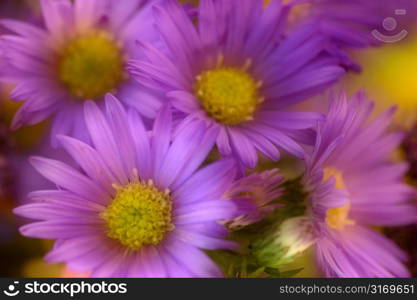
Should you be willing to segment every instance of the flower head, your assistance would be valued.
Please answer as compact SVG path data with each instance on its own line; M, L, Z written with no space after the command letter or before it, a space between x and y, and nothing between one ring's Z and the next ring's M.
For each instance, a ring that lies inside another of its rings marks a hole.
M25 102L14 117L12 127L16 129L22 126L37 123L54 114L52 137L58 134L71 134L82 138L85 130L82 112L83 102L94 99L100 106L105 94L110 92L114 93L126 104L137 109L144 116L153 118L160 104L154 96L144 94L129 77L125 70L125 65L128 59L138 57L139 52L133 41L138 38L150 41L157 39L152 28L152 18L150 14L153 4L159 0L146 1L142 0L128 1L122 5L116 0L40 0L44 24L41 28L26 22L9 19L2 20L1 24L13 33L1 35L1 58L7 64L2 69L0 77L2 81L14 83L16 87L11 93L12 100Z
M132 60L129 69L134 78L143 86L154 92L166 95L171 103L182 115L204 120L208 123L219 128L216 144L222 156L234 156L246 167L254 168L257 162L257 150L275 161L279 156L277 146L299 157L305 155L299 141L311 141L312 136L300 133L314 125L321 116L314 113L289 112L289 106L323 89L338 79L345 71L338 65L339 59L325 55L326 39L317 33L315 27L304 27L287 36L285 25L290 6L284 5L281 0L275 0L264 6L262 1L224 1L203 0L199 2L198 25L194 24L181 6L175 1L169 0L155 7L156 27L168 49L166 53L158 50L148 43L139 43L147 59Z
M371 122L367 122L374 106L359 92L348 102L344 96L334 100L331 105L326 120L318 126L317 141L313 151L306 161L307 168L304 180L305 187L309 194L307 215L310 219L310 226L314 233L316 255L318 263L325 275L332 277L401 277L408 276L408 272L403 263L406 259L406 255L388 239L369 226L392 226L409 224L417 221L417 206L411 202L416 193L414 189L404 183L402 178L408 168L406 163L395 163L390 160L390 153L402 140L402 134L397 132L385 133L395 110L391 109Z
M118 100L109 94L106 99L106 114L102 113L96 104L90 101L85 103L85 120L91 144L66 136L57 137L63 147L73 158L80 169L75 169L60 161L37 157L31 159L33 166L45 177L57 185L57 189L32 192L29 197L35 202L15 208L16 213L39 221L21 227L23 236L57 240L53 249L45 258L51 262L65 262L71 270L92 272L92 276L167 277L202 277L221 276L219 270L201 249L234 248L234 243L224 240L228 232L218 221L230 219L247 212L241 209L237 199L226 199L222 196L232 187L237 172L234 161L228 160L217 161L198 170L215 142L217 128L207 128L203 122L186 120L173 129L171 111L169 105L160 110L151 133L146 131L140 118L134 110L125 111Z

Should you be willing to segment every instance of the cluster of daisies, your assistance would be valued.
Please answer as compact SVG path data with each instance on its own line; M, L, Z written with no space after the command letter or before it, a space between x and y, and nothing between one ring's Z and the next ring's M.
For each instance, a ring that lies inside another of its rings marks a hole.
M9 98L22 103L12 122L13 129L51 119L50 142L55 149L63 149L72 159L56 160L38 156L28 158L37 172L55 185L52 189L31 191L26 203L13 209L15 214L33 220L20 228L23 236L56 241L45 261L65 263L69 269L98 277L207 277L240 276L243 263L251 268L247 273L261 277L275 274L308 249L313 249L316 263L325 277L405 277L410 275L406 267L407 255L379 231L379 227L417 223L416 190L403 181L408 164L391 160L392 152L402 141L403 133L389 130L394 108L372 118L373 104L362 91L348 98L343 91L332 88L346 73L359 71L360 67L349 55L349 49L375 46L381 43L371 34L398 5L398 1L382 0L238 0L201 0L190 3L174 0L39 0L43 19L36 23L3 18L0 22L7 32L0 37L0 80L14 85ZM290 179L279 170L281 157L290 157L304 169L300 176ZM314 96L320 97L323 104L330 103L326 113L311 111L300 103ZM227 266L218 258L222 256L232 264ZM260 168L265 160L272 167ZM404 0L403 6L416 4Z

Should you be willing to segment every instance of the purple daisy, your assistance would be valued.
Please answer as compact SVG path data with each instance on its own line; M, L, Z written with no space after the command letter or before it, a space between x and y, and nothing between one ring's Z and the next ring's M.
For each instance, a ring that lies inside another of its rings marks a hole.
M257 162L257 151L274 160L279 158L278 147L292 154L302 158L304 153L299 141L308 142L314 138L304 131L314 125L321 116L315 113L306 113L290 111L290 106L324 89L344 74L344 69L338 65L340 60L326 55L326 38L318 34L316 27L304 27L286 36L285 25L290 6L284 5L281 0L274 0L265 7L262 1L244 0L240 1L212 0L203 0L199 2L197 26L176 1L169 0L155 6L156 27L167 49L165 54L148 43L141 42L140 46L148 59L134 60L130 63L129 69L133 77L143 86L154 92L165 95L180 114L204 120L219 129L216 144L222 156L234 156L247 167L254 168Z
M308 216L304 217L302 231L309 233L308 238L299 245L307 245L314 240L317 260L322 272L329 277L405 277L409 274L404 264L408 256L392 242L380 233L372 229L371 226L393 226L409 224L417 221L417 206L410 201L416 196L416 191L402 181L408 166L406 163L395 163L390 160L390 154L401 142L403 135L398 132L387 133L386 129L390 124L394 109L389 110L372 121L368 122L373 106L372 102L368 101L363 93L358 93L348 102L344 95L332 102L326 120L318 126L317 141L313 151L306 159L307 168L304 183L309 194L308 205Z
M171 109L168 105L159 112L152 131L147 133L137 112L131 108L128 113L112 95L105 98L106 114L93 102L87 101L85 105L85 121L92 143L88 144L73 138L61 135L57 137L63 147L73 158L80 169L73 168L59 161L37 157L30 158L32 165L45 177L57 185L57 189L36 191L28 195L34 202L14 209L18 215L39 221L21 227L21 233L29 237L57 240L53 249L46 257L47 262L66 262L71 270L91 272L93 277L212 277L221 276L219 269L201 249L233 248L235 244L224 239L228 232L218 221L232 218L244 212L236 199L227 200L222 197L232 186L237 171L233 160L221 160L197 170L213 146L217 132L216 128L207 128L204 122L186 120L175 129L172 125Z
M36 26L29 23L10 19L3 19L0 23L14 34L1 35L0 60L4 59L7 65L1 69L0 78L3 82L16 83L16 87L11 93L11 99L25 102L16 114L12 125L13 129L37 123L52 115L55 116L52 132L52 138L57 134L72 134L82 137L86 131L82 112L83 102L88 99L97 101L102 99L107 92L113 92L126 104L137 109L142 115L153 119L160 104L156 97L150 94L144 94L129 77L125 70L125 64L127 59L140 57L139 51L133 42L137 37L151 42L157 39L153 26L151 13L153 4L159 0L137 0L127 1L122 6L117 0L40 0L43 17L44 26Z

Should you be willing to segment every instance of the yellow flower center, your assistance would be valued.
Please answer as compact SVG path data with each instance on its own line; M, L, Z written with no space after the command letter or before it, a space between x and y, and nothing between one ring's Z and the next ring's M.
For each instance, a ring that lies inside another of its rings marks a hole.
M67 45L60 54L58 61L58 77L62 84L68 89L70 94L74 97L81 100L90 99L96 99L105 95L106 93L114 91L123 80L125 75L123 66L124 62L123 54L116 42L109 34L103 31L94 31L80 36L76 38Z
M256 82L253 77L243 70L234 68L221 67L211 70L205 71L198 76L196 81L195 90L197 97L200 101L206 113L217 121L229 125L235 125L247 121L253 120L253 115L262 99L258 94L259 82Z
M353 220L349 219L350 204L349 202L344 205L340 207L328 209L326 213L326 224L330 227L334 229L341 230L347 225L354 225L355 223Z
M328 226L334 229L341 230L347 225L353 225L356 223L349 218L349 214L351 206L350 202L347 202L346 204L340 207L328 209L326 213L326 217L325 221ZM323 181L327 181L330 177L334 177L336 181L335 186L336 189L346 189L346 185L341 172L335 168L331 167L328 167L324 169Z
M165 237L167 232L171 231L175 228L172 222L172 202L168 193L159 191L152 183L133 182L121 187L117 187L117 192L112 202L100 216L106 221L108 231L107 233L109 237L117 240L123 245L132 250L137 250L146 245L158 245Z
M334 177L336 181L335 184L335 188L340 189L345 189L346 187L343 177L342 173L338 170L336 168L330 167L326 167L325 169L324 167L323 181L327 181L330 177Z

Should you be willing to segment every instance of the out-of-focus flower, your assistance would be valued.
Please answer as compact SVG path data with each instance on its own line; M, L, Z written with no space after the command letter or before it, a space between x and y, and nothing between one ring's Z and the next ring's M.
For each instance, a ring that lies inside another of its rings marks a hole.
M226 222L227 227L235 230L257 222L262 219L275 209L281 206L279 203L271 203L279 197L282 193L282 189L279 187L283 180L283 176L280 174L278 169L274 169L258 173L254 173L236 181L223 197L226 199L239 199L240 202L246 201L250 205L254 207L252 212L249 214L242 215Z
M166 54L146 43L140 44L148 60L132 60L129 70L142 86L166 95L174 107L184 116L201 119L218 128L217 147L223 156L234 156L247 167L254 168L258 160L257 151L274 160L280 158L276 146L298 157L303 157L304 152L299 142L311 142L313 135L306 134L304 130L313 126L321 116L314 113L288 112L290 106L326 88L344 74L344 69L338 65L339 59L325 55L326 45L326 38L317 34L317 27L303 27L284 38L286 18L291 7L283 5L282 0L275 0L264 7L262 1L242 0L244 1L204 0L199 2L198 25L194 25L187 14L176 1L168 0L155 8L156 26L168 49Z
M0 100L0 167L3 168L0 177L2 177L0 190L6 191L8 202L10 206L9 210L18 203L23 203L26 199L27 194L33 190L54 187L51 183L44 178L40 176L30 164L27 159L31 155L42 155L61 160L67 160L69 158L63 150L51 148L47 134L49 129L47 122L33 126L27 127L14 132L9 131L9 127L12 117L16 110L16 103L6 98Z
M299 5L295 10L297 13L295 17L295 22L317 22L323 33L330 37L335 44L343 48L361 48L379 45L385 42L398 42L404 33L403 30L410 30L413 23L416 23L417 11L417 2L414 0L309 0L301 0Z
M381 234L373 230L368 226L389 226L409 224L417 220L417 206L410 201L416 194L415 190L403 182L403 176L407 169L407 163L391 163L389 156L392 150L401 142L403 135L397 132L389 133L385 132L390 123L394 110L390 109L368 124L368 119L374 105L367 100L363 94L359 92L348 103L344 95L334 100L331 105L325 122L318 127L318 137L313 151L306 161L307 168L304 180L309 196L309 207L307 215L311 220L311 229L315 232L314 237L317 261L326 276L335 277L402 277L410 275L403 264L408 256Z
M86 102L85 107L85 119L92 145L66 136L57 137L82 170L81 172L59 161L36 157L30 160L40 173L57 185L58 189L32 192L29 197L37 202L15 208L16 214L40 221L22 227L21 231L24 236L57 240L53 249L46 257L47 262L65 262L71 270L91 272L92 276L165 277L204 277L221 276L219 269L200 249L234 248L234 243L224 239L228 232L218 221L235 217L244 213L234 200L228 201L221 197L231 188L237 171L233 160L221 160L197 170L214 144L217 130L213 128L206 130L206 125L200 120L194 127L192 121L186 120L173 130L170 106L162 109L156 119L152 133L148 133L135 110L126 111L112 95L106 98L107 115L103 114L94 102Z
M328 46L328 50L331 55L339 57L342 63L346 68L357 72L363 69L362 64L357 62L353 59L349 50L354 49L362 49L370 47L395 43L399 43L407 38L413 28L417 23L417 1L411 0L351 0L347 1L343 0L287 0L294 5L293 13L289 16L291 27L296 29L300 26L308 26L317 27L321 34L329 38L330 42Z
M37 123L52 115L55 115L52 131L52 138L57 134L74 134L82 138L86 131L82 112L83 102L87 99L100 101L107 92L114 92L126 104L137 109L144 116L153 118L160 105L158 100L152 95L144 95L124 70L126 59L139 57L139 50L134 44L134 40L138 38L149 41L156 40L151 13L153 4L159 0L132 0L120 5L119 1L109 0L77 0L73 2L66 0L41 0L41 4L44 22L44 26L40 27L27 23L10 19L1 20L1 24L14 33L1 36L1 59L7 64L1 69L0 80L18 85L11 93L11 99L25 102L16 114L12 126L15 130L24 125L29 125Z
M7 158L13 171L13 181L14 185L13 194L15 206L18 204L22 204L27 202L27 196L30 192L41 189L47 189L54 188L55 185L43 177L35 170L28 160L31 155L40 155L59 160L67 162L70 162L70 158L64 150L60 149L55 149L51 147L48 140L44 138L41 144L29 150L20 152L16 151L10 151Z
M415 189L405 184L402 178L407 169L407 163L393 163L390 159L390 153L401 142L402 134L397 132L386 133L393 113L392 108L369 123L368 119L373 109L373 105L362 93L358 93L348 102L344 95L332 100L326 120L317 126L317 142L306 158L306 173L299 182L303 191L295 200L305 205L301 211L291 208L288 212L294 214L282 222L279 220L269 228L266 236L254 244L255 255L265 264L278 266L290 262L309 247L314 246L317 264L327 277L404 277L409 275L405 262L408 256L392 242L369 226L392 226L412 224L417 221L417 204L412 202L416 194Z

